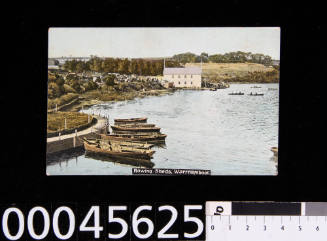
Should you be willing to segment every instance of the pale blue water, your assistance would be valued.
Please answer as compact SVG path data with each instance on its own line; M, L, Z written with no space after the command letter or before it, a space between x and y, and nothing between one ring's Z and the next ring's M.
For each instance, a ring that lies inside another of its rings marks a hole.
M154 168L206 169L211 171L212 175L277 175L276 163L270 150L271 146L278 146L278 120L279 90L268 90L268 88L279 88L279 84L255 84L263 88L251 88L254 84L232 84L230 88L214 91L181 90L165 96L152 96L131 101L113 102L93 106L83 112L108 115L111 125L114 118L148 117L148 123L153 123L162 128L161 132L168 135L166 139L166 148L154 148L156 152L152 161L155 165ZM132 166L118 164L92 159L79 154L77 158L68 156L68 160L62 161L64 158L59 155L55 158L56 162L47 165L47 174L52 175L130 175ZM232 96L227 94L233 91L240 91L245 92L244 96ZM251 92L264 93L264 96L247 96Z

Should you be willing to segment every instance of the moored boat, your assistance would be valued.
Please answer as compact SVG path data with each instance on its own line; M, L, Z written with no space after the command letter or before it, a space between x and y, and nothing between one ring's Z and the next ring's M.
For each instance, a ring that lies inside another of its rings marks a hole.
M155 151L151 150L147 150L135 148L125 147L118 145L109 144L109 143L99 140L95 141L84 138L84 147L86 152L99 153L100 153L109 157L120 158L128 158L145 159L150 160L155 152Z
M149 149L153 147L155 145L153 144L144 143L138 142L134 142L126 140L117 140L105 138L102 138L102 136L107 136L103 134L99 134L99 135L101 139L99 140L105 141L112 145L119 145L123 147L129 147L141 149ZM99 139L92 139L88 138L88 141L95 143Z
M111 126L111 127L114 132L116 131L120 131L137 132L159 132L160 130L160 128L158 127L141 127L143 126L139 127L135 126L134 128L134 126L130 127L121 126L117 125L115 125Z
M140 117L142 118L137 118L121 119L114 119L115 124L118 123L146 123L147 121L147 117Z
M155 124L139 123L127 123L129 124L123 123L117 123L119 124L114 124L121 127L155 127Z
M100 134L102 139L109 140L123 141L136 142L144 142L153 143L160 142L164 142L167 135L159 133L155 133L155 134L148 135L140 134L109 134L111 135Z

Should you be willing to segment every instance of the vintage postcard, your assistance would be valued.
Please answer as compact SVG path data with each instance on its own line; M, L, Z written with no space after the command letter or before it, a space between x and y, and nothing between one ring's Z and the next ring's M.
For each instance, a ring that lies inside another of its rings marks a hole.
M47 144L46 171L47 175L195 175L278 175L278 149L280 58L280 27L254 27L166 28L50 28L48 38L48 81Z

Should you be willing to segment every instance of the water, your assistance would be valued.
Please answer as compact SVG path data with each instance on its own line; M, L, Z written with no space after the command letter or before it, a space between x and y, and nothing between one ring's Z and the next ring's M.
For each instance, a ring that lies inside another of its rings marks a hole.
M211 171L212 175L277 175L276 161L270 148L278 145L278 122L279 90L268 90L268 88L279 88L279 84L254 84L263 88L251 88L252 84L232 84L230 88L214 91L205 91L185 90L177 91L172 94L163 96L154 96L122 102L110 102L94 106L82 112L109 115L109 123L113 124L115 118L148 117L148 123L153 123L162 128L161 132L167 135L165 148L153 148L156 152L152 160L155 164L154 168L206 169ZM94 159L87 157L83 154L79 154L69 157L57 156L54 162L48 163L46 172L50 175L130 175L132 166L123 165ZM246 93L242 96L233 96L227 94L234 91L241 91ZM250 92L264 93L264 96L247 96Z

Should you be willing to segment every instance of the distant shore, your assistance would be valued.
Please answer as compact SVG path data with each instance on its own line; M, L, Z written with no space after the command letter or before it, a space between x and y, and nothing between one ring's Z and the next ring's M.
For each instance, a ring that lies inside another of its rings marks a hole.
M107 97L106 92L103 97L102 95L101 97L101 93L99 97L93 98L92 95L83 94L79 97L79 101L76 102L68 107L63 110L65 111L79 112L82 108L86 108L90 107L94 105L101 104L110 101L116 102L121 101L132 100L136 98L143 98L147 96L160 96L165 95L171 93L175 91L175 89L152 89L154 90L140 91L130 92L124 93L120 96L113 95L111 100L106 98Z

